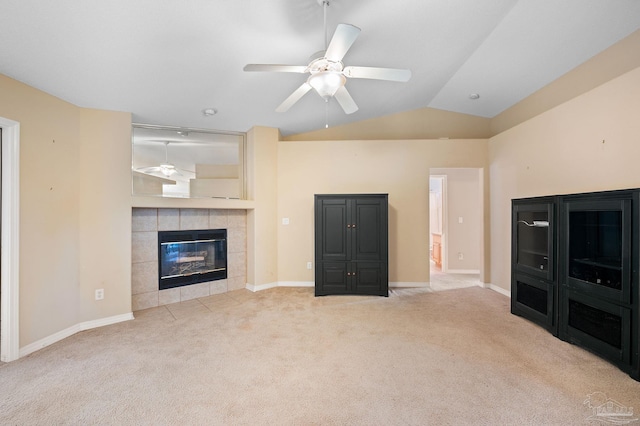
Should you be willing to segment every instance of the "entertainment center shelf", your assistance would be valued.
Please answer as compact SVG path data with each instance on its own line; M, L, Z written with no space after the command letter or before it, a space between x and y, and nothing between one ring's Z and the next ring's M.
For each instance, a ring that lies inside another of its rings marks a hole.
M640 265L640 189L621 190L517 199L512 200L512 289L511 312L537 323L562 340L578 345L610 361L635 379L640 381L640 305L639 301Z

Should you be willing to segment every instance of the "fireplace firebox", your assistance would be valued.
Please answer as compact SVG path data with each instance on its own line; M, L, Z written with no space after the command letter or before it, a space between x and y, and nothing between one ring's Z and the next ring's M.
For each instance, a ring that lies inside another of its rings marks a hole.
M159 289L161 290L210 281L227 279L227 229L216 229L212 230L158 231Z

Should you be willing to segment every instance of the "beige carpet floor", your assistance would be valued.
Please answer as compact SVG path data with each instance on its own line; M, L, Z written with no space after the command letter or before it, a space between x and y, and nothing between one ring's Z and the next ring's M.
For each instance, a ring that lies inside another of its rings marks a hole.
M0 368L0 425L57 424L182 425L252 424L295 425L543 425L598 424L589 419L593 412L584 402L593 393L592 402L608 398L622 406L636 410L630 420L640 415L640 385L620 370L590 353L559 340L533 324L509 313L509 299L491 290L476 287L445 291L393 290L389 298L345 296L314 297L312 288L278 288L255 293L243 290L138 312L135 320L83 332Z

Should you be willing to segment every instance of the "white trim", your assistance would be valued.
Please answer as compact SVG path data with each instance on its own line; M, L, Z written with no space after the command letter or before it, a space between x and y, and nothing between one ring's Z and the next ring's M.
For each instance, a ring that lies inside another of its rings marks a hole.
M511 291L490 283L481 283L482 288L487 288L503 295L509 298L511 298Z
M465 269L457 270L451 269L447 271L447 274L480 274L480 271L478 270L469 270Z
M315 282L313 281L286 281L284 282L278 282L277 285L279 287L315 287Z
M303 288L315 287L315 281L284 281L282 282L277 282L259 285L255 285L247 284L245 289L255 292L269 289L279 287L305 287ZM418 288L429 287L429 282L389 282L389 288Z
M1 181L2 191L0 256L1 280L1 292L0 309L1 313L0 346L0 359L3 363L19 359L19 218L20 123L0 117L0 128L2 128L2 173Z
M389 287L392 288L417 288L430 287L430 284L427 282L389 282Z
M88 330L125 321L134 319L133 313L129 313L111 317L80 323L30 344L20 349L20 357L26 356L34 352L71 336L79 332Z
M254 285L247 283L245 287L246 289L251 291L254 292L265 290L273 288L278 287L278 282L274 282L274 283L263 284L259 285Z

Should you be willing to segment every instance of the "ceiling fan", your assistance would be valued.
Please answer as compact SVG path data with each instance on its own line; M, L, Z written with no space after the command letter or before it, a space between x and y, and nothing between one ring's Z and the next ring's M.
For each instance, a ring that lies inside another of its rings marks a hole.
M152 173L160 173L166 177L172 177L173 175L184 176L175 165L169 162L168 157L168 149L169 141L163 141L165 148L165 161L158 166L146 167L136 169L136 171L149 174Z
M313 88L327 102L333 96L347 115L357 111L358 107L345 86L347 78L355 78L407 82L411 76L411 71L407 69L402 69L352 66L344 66L342 60L345 55L357 38L361 30L351 24L339 24L330 42L326 43L327 37L326 10L329 4L329 0L317 0L323 5L324 11L325 51L313 55L308 65L249 64L244 67L243 71L306 73L310 74L307 80L277 107L276 112L284 112L288 110L308 92Z

